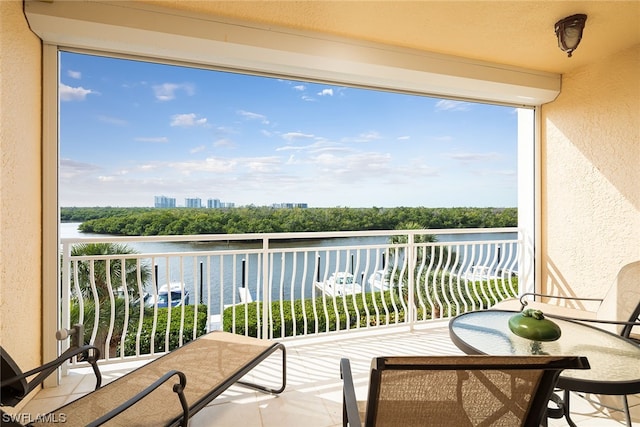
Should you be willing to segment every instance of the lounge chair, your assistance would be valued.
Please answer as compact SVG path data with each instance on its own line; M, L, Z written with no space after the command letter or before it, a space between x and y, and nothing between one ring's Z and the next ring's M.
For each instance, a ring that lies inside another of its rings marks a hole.
M594 323L599 327L627 338L640 340L640 335L632 333L634 326L640 326L639 318L640 314L640 260L623 266L617 275L615 281L603 298L593 298L571 297L533 293L525 293L519 298L511 298L498 303L491 308L495 309L519 311L526 307L541 310L544 314L549 316ZM596 311L585 310L577 307L581 301L588 301L594 303L599 303ZM550 302L530 301L530 296L544 298Z
M411 427L416 426L460 427L473 426L538 426L544 421L548 403L559 374L564 368L585 369L589 367L587 358L567 356L401 356L397 357L381 357L373 359L370 374L368 396L363 414L358 409L349 359L341 359L341 373L343 380L343 426Z
M54 360L39 367L23 373L18 366L4 349L0 345L0 354L1 358L0 371L1 378L0 383L0 406L14 406L35 389L40 386L45 379L54 372L68 360L76 357L78 361L83 361L90 364L96 376L96 390L101 386L101 375L97 363L100 353L97 347L90 345L80 345L79 341L84 332L82 325L76 325L70 330L61 330L57 332L56 337L60 341L71 337L70 347ZM33 377L30 381L26 380Z
M43 422L31 422L29 426L47 425L47 420L59 425L62 418L66 427L77 426L98 426L112 419L113 425L186 426L191 417L232 385L237 383L267 393L278 394L284 391L286 383L286 351L283 344L219 331L215 331L200 337L156 359L112 382L42 417ZM281 351L282 360L281 387L273 388L242 381L242 377L277 350ZM2 400L4 405L5 383L16 382L9 379L5 380L3 371ZM3 350L3 367L8 354ZM9 418L8 414L2 414L3 418Z

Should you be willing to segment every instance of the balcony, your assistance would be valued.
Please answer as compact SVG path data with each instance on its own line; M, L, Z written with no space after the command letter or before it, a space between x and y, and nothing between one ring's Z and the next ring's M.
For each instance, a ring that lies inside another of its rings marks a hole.
M138 238L94 237L62 240L62 290L61 309L64 325L77 321L102 327L88 328L84 336L106 350L101 362L105 383L202 333L193 319L204 318L204 330L225 329L238 333L281 340L288 348L288 389L278 397L264 395L235 385L193 418L191 426L226 425L278 426L299 425L302 418L311 426L341 426L341 386L339 358L351 358L359 398L365 398L370 359L382 355L453 355L462 353L448 338L448 319L462 312L490 307L493 303L518 293L529 275L520 265L526 265L527 251L517 229L466 229L462 230L428 230L424 230L207 236L182 236ZM35 414L52 410L92 390L95 380L83 364L72 364L58 387L44 389L20 412ZM617 398L587 395L573 398L572 415L579 426L625 424ZM139 253L114 253L107 255L77 255L74 246L90 243L125 243ZM277 360L267 361L251 374L266 382L279 368ZM176 293L162 308L158 291L163 283L179 283ZM329 277L350 277L353 285L340 291L328 292ZM632 413L640 411L640 399L631 396ZM550 420L549 426L566 426L565 420ZM175 327L163 329L162 315ZM301 311L305 299L313 309ZM142 325L150 324L153 330L150 336ZM189 294L189 304L176 304Z
M477 14L469 13L470 2L432 2L417 11L411 3L407 9L391 4L400 19L390 19L385 8L367 8L378 13L380 21L369 20L375 39L392 46L408 45L392 35L403 35L414 45L416 32L429 42L415 45L424 52L443 52L463 58L473 58L537 70L546 69L562 75L562 95L551 103L537 103L536 133L541 141L535 143L536 182L531 191L523 194L535 197L535 208L528 209L540 225L536 243L537 288L548 291L559 288L578 294L601 295L620 265L637 259L637 240L638 212L636 174L638 116L631 113L638 109L638 31L632 20L637 19L637 2L618 3L614 9L607 2L580 2L601 24L589 26L589 36L579 54L569 60L555 49L550 25L567 12L565 2L551 2L540 8L531 8L529 2L519 2L520 13L499 3L477 3ZM2 316L3 343L18 347L26 355L22 363L35 362L48 345L38 340L24 340L25 336L39 337L44 328L46 340L51 314L57 307L48 294L56 282L58 241L55 234L58 209L56 142L49 139L57 135L55 106L58 66L50 60L59 44L79 46L80 37L68 38L63 42L35 37L23 14L22 2L3 2L1 34L10 34L8 49L3 49L2 73L10 83L2 98L13 108L4 109L3 168L2 192L5 208L1 219L3 249L8 255L3 263ZM99 40L80 46L107 55L126 47L133 56L144 51L120 32L100 31L101 26L87 22L80 26ZM318 1L316 7L326 9L326 19L315 29L305 25L302 29L341 33L346 29L362 29L353 22L362 21L362 13L339 13ZM299 2L300 13L289 14L290 3L281 2L282 13L273 12L283 26L288 18L299 27L305 17L316 19L319 15L307 11L310 2ZM170 37L169 41L181 51L213 52L197 43L182 43ZM79 5L62 2L27 2L29 6L64 7L76 11ZM313 38L303 48L304 53L337 52L344 55L342 50L318 49ZM505 39L502 23L518 16L511 28L525 28ZM289 62L278 69L282 75L295 75L301 62ZM235 67L251 70L257 58L248 56ZM228 11L230 2L199 2ZM152 21L165 28L179 27L144 18L141 30ZM158 48L145 51L150 58L164 58ZM253 18L258 23L265 17L262 9L253 9ZM389 73L399 82L406 80L407 72ZM354 330L346 334L330 334L331 341L354 335ZM371 67L362 63L363 74L371 77ZM53 73L42 69L42 62L52 64ZM456 16L478 16L483 19L461 20ZM334 64L328 61L308 61L311 65ZM369 39L356 31L353 41ZM358 2L335 2L334 6L353 5ZM165 38L147 37L148 45ZM255 36L248 38L256 44L264 40ZM400 31L389 30L385 25L399 26ZM602 425L597 416L590 425ZM277 3L262 2L264 9ZM599 414L598 410L587 410L590 415ZM475 44L457 42L475 39ZM237 9L248 11L237 1ZM444 28L457 37L448 37ZM372 78L360 82L372 84ZM92 1L85 4L103 6ZM466 8L457 14L455 8Z
M516 228L494 229L419 230L354 232L136 237L97 237L62 239L62 293L60 310L64 328L78 322L86 325L85 339L103 349L104 362L121 362L156 356L211 330L222 329L239 334L270 338L305 337L397 325L408 326L450 317L466 311L487 308L501 300L515 295L531 274L522 268L527 252Z
M446 320L437 320L415 326L412 330L405 326L394 326L320 336L288 338L283 340L288 351L288 385L284 393L277 397L269 396L235 385L192 418L190 426L194 427L239 425L271 427L300 426L302 422L309 427L341 426L342 404L339 358L350 357L358 399L364 399L366 395L368 370L371 358L382 355L420 354L431 355L461 354L449 339ZM60 406L93 389L95 378L85 369L79 368L71 371L59 387L43 390L23 409L22 413L42 413ZM623 414L603 407L597 396L572 396L572 417L579 427L596 426L611 427L624 425ZM266 382L273 375L273 382L277 383L278 360L274 360L272 365L268 359L265 366L256 368L254 375ZM104 381L110 381L132 368L135 364L118 363L103 367ZM634 420L640 415L640 400L635 396L629 399ZM621 407L617 398L607 398L603 404ZM549 426L567 426L566 420L550 420Z

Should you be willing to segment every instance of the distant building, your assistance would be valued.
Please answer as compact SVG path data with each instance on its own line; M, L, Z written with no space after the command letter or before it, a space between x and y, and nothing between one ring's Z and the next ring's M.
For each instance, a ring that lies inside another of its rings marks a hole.
M222 204L220 200L218 199L208 199L207 202L207 208L221 208L222 206Z
M155 196L155 200L154 205L155 208L175 208L176 206L176 200L175 198L171 198L164 196Z
M233 202L223 202L222 204L221 202L221 207L224 208L233 208L235 207L235 203Z
M305 209L309 207L307 203L275 203L271 205L274 208L282 208L286 209L301 208Z
M202 202L200 198L185 198L185 207L188 208L201 208L202 206Z

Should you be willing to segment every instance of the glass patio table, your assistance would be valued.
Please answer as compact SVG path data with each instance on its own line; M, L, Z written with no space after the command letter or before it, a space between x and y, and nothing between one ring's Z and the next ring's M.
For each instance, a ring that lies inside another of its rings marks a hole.
M449 324L450 337L455 345L467 354L510 355L533 355L540 354L586 356L592 369L582 370L564 370L559 377L557 387L564 390L564 396L562 400L555 396L553 400L558 406L557 410L550 409L549 416L553 418L565 417L570 426L576 426L570 417L569 398L569 391L608 395L623 395L624 410L628 427L632 425L626 395L640 393L640 346L632 341L604 330L580 322L557 319L547 316L561 327L561 336L558 340L546 342L534 341L520 337L511 332L508 325L509 318L518 312L498 310L485 310L461 314L452 319Z

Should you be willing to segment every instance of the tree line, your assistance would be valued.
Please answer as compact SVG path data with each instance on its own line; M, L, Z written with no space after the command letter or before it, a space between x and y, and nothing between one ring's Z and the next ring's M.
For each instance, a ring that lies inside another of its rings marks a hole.
M123 208L101 207L85 208L73 207L61 208L60 217L62 222L81 222L80 231L91 233L134 236L209 234L233 234L256 233L347 231L366 230L390 230L402 228L403 224L412 223L424 228L438 229L457 228L493 228L517 226L517 208L480 208L466 207L444 208L409 207L379 208L349 208L345 207L281 209L251 206L239 208L221 209L199 209L181 208L169 209L147 208Z

